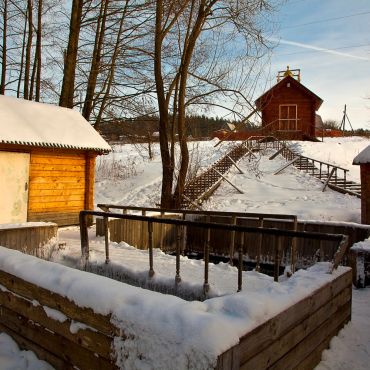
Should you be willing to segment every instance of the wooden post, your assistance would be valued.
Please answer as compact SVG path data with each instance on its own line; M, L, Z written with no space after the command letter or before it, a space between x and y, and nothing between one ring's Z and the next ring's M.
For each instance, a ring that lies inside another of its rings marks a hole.
M207 228L207 234L205 246L204 251L204 265L205 263L204 270L204 283L203 288L205 296L206 296L209 290L209 283L208 279L209 271L209 260L210 240L210 228ZM207 216L207 222L210 222L210 216Z
M238 287L237 291L240 292L242 289L242 281L243 263L243 254L244 236L244 232L241 232L240 235L240 243L238 249Z
M160 226L160 249L163 250L163 245L164 233L163 231L165 224L161 223ZM165 214L163 211L160 213L160 217L162 220Z
M275 250L274 269L274 281L278 282L280 266L280 261L281 243L281 237L278 235L274 238L276 242L275 245Z
M259 234L258 243L257 257L256 264L256 271L260 272L260 265L261 255L262 249L263 235L262 233ZM259 227L262 228L264 222L263 217L259 217Z
M177 284L181 282L180 271L180 264L181 240L181 226L177 225L176 226L176 270L175 283Z
M325 183L322 191L324 192L326 188L329 183L330 180L334 173L336 169L336 167L333 167Z
M105 246L105 252L106 256L105 263L108 264L110 260L109 259L109 241L110 237L109 228L109 221L108 216L104 216L103 220L104 224L104 228Z
M186 248L187 240L187 226L185 225L183 225L181 229L182 231L182 236L181 249L181 253L184 257ZM183 213L182 218L185 222L186 220L186 213Z
M295 237L292 238L291 253L291 272L294 273L296 268L296 264L297 248L297 238ZM294 220L294 231L297 231L298 226L298 222L296 217Z
M141 223L141 226L140 249L145 249L144 241L145 239L145 223L143 220ZM146 211L144 210L142 210L142 216L146 216Z
M148 222L148 240L149 258L149 278L153 277L154 273L153 264L153 226L152 222Z
M80 231L81 245L81 249L83 269L85 269L89 259L89 241L88 236L87 221L86 216L84 213L80 212L79 218L80 224Z
M233 260L235 248L235 230L231 231L230 239L229 254L229 263L232 267L233 263ZM232 216L232 225L236 225L236 216Z

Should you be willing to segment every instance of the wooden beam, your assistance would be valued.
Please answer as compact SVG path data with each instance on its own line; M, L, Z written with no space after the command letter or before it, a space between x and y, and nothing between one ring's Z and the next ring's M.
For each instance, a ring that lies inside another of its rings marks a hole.
M273 174L276 175L278 174L288 167L294 163L299 159L299 157L295 157L295 158L282 167L277 171Z
M244 173L239 167L233 159L228 155L227 154L227 158L229 158L233 165L237 168L240 173L240 174L244 174Z
M274 153L270 158L269 156L269 160L272 160L278 156L285 148L285 146L282 146L279 150Z
M333 167L327 179L324 184L324 186L322 190L323 193L325 191L327 186L328 186L330 180L334 173L336 169L337 168Z
M239 193L243 194L245 193L230 181L221 173L218 170L214 169L215 172L220 176L227 182L236 189Z

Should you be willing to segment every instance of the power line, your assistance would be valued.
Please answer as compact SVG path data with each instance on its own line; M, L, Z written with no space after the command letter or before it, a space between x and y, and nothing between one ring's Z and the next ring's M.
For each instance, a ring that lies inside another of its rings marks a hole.
M370 11L365 11L367 12L363 12L351 14L345 16L330 18L319 20L301 24L298 24L281 28L282 29L286 29L300 27L304 26L309 25L326 22L339 20L352 17L359 16L363 15L370 14Z
M327 51L333 51L345 49L363 47L370 46L370 44L362 44L360 45L353 45L340 47L328 49L324 49ZM310 53L323 52L323 50L311 50L309 51L305 50L307 51L302 51L294 52L290 53L276 54L276 56L284 56L298 54L306 53Z

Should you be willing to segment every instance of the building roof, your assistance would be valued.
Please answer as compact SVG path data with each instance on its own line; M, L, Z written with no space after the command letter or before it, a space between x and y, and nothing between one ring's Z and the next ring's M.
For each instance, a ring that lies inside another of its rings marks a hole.
M323 100L302 84L294 78L289 75L285 77L263 94L255 101L256 106L260 111L264 101L269 99L272 95L274 90L276 90L280 88L287 83L290 83L296 86L300 89L306 94L310 96L315 102L315 110L318 110L321 105L323 102Z
M353 164L356 165L365 164L370 163L370 145L369 145L358 154L353 160Z
M7 96L0 95L0 144L11 144L41 147L64 148L82 150L90 150L102 153L112 150L109 145L89 123L83 117L80 113L71 109L56 106L49 104L39 103Z

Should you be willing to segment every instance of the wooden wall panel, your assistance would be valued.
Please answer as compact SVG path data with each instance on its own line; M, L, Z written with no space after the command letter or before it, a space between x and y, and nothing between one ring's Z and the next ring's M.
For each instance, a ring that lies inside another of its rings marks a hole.
M59 225L77 224L79 211L86 208L86 198L85 194L94 190L86 188L92 185L86 181L86 153L80 153L56 152L45 150L39 150L31 152L28 210L28 221L34 221L39 220L56 222Z

